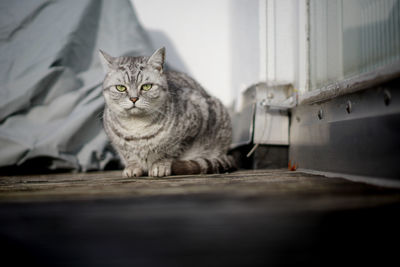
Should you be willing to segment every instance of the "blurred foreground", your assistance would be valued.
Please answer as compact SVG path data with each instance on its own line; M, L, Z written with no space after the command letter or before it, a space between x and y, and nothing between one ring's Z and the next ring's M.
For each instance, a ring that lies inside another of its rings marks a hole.
M400 236L398 231L400 206L400 191L351 182L344 180L281 170L260 170L256 171L241 171L228 174L158 178L122 179L119 172L112 172L0 177L0 226L1 254L4 262L45 266L223 266L274 266L292 264L325 265L337 265L343 263L388 263L395 259L397 249L395 245Z

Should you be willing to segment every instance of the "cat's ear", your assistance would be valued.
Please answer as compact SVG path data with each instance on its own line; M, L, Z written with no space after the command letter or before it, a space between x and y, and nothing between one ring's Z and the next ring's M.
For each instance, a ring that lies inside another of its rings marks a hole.
M114 61L114 58L105 52L99 49L99 55L104 71L107 72L111 69Z
M154 54L149 58L148 63L149 64L159 71L162 72L165 59L165 47L163 47L154 52Z

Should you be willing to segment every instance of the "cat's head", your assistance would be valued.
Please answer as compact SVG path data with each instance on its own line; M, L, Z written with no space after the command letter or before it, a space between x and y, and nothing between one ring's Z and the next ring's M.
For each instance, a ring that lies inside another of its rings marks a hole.
M165 57L165 47L158 49L151 57L113 57L100 50L100 58L106 71L106 75L103 84L103 93L107 107L113 112L121 116L145 116L158 115L162 110L163 105L165 105L168 98L168 88L167 79L163 72L163 68Z

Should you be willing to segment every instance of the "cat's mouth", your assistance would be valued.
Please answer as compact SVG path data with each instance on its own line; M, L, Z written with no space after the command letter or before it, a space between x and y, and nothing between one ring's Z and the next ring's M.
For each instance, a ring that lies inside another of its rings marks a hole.
M137 109L135 108L137 108L136 104L132 103L132 106L127 108L127 110Z
M142 111L143 110L135 105L132 106L126 109L126 113L127 112L133 115L136 114L138 114L142 112Z

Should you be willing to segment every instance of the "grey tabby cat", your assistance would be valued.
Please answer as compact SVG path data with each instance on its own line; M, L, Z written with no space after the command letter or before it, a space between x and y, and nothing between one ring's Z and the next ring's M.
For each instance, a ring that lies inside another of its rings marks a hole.
M124 163L123 177L138 177L146 174L159 177L174 174L186 174L215 173L232 170L235 166L233 157L226 155L231 141L231 122L227 111L219 100L207 94L205 90L195 81L185 74L171 71L164 71L165 48L160 48L151 57L113 57L100 50L100 56L107 72L103 84L103 94L105 99L104 122L105 130L111 141Z

